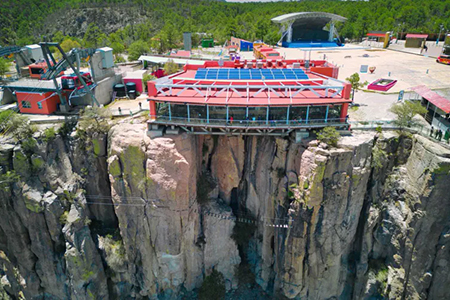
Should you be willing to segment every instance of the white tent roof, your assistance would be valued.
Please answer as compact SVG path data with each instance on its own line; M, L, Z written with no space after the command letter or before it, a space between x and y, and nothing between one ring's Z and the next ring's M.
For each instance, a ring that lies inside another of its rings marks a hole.
M292 13L281 15L271 19L273 22L278 23L283 23L303 18L329 18L331 22L332 21L344 21L348 20L344 17L334 14L323 12L299 12L295 13Z
M154 63L165 63L170 60L177 64L182 65L188 64L193 65L202 65L206 62L204 60L184 59L167 57L155 56L146 56L142 55L144 56L140 56L138 60L141 61L146 61Z

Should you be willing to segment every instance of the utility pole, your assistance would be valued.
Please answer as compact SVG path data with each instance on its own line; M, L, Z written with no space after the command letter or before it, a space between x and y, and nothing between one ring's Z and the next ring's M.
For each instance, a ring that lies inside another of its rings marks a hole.
M440 26L440 29L437 41L436 40L436 45L438 45L440 39L441 33L444 28L444 26L442 23Z

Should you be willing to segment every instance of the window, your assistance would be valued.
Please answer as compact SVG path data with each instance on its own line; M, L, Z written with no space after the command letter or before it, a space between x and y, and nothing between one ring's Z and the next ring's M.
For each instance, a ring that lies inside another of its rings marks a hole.
M31 103L28 101L21 101L23 109L24 108L31 108Z
M40 102L37 103L38 109L42 109L42 103Z

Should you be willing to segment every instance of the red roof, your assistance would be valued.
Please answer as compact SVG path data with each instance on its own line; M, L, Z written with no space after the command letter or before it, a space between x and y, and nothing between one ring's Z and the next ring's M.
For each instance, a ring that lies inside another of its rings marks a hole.
M421 86L417 86L410 89L414 91L422 97L424 98L442 110L446 113L450 113L450 100L443 97L427 88L427 87L423 85Z
M384 33L368 33L367 36L374 37L385 37L386 34Z
M426 39L428 36L428 34L408 34L407 33L406 38L421 38Z
M170 56L188 57L190 57L192 52L183 50L179 50L175 53L171 53Z

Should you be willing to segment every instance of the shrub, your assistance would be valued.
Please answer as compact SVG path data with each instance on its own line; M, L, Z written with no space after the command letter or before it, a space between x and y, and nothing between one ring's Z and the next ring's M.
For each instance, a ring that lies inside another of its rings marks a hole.
M326 127L324 128L318 132L317 137L318 140L330 146L332 146L336 147L338 142L340 138L340 135L334 127Z
M52 141L56 136L56 132L54 128L52 127L45 129L43 133L44 134L43 139L47 143Z
M143 85L145 88L146 91L147 89L147 82L156 79L156 77L150 74L145 74L143 77L142 82L143 80Z
M72 132L76 125L76 122L70 121L65 121L57 131L58 134L62 136L60 137L65 137L69 135Z
M13 183L17 182L20 178L20 176L13 170L9 171L5 172L7 173L1 174L0 175L0 189L6 191L10 189L10 185Z
M80 113L80 120L78 124L78 129L87 134L100 133L107 134L110 128L110 125L108 121L111 119L111 115L108 109L104 108L96 107L88 107Z
M169 75L175 73L179 71L179 67L175 62L174 64L173 60L169 60L165 63L164 67L165 73Z
M68 211L64 211L59 218L60 223L64 225L67 223L67 220L69 212Z
M427 113L427 109L423 106L422 106L420 102L406 101L400 104L394 104L389 110L396 115L395 123L401 128L410 126L414 125L413 119L415 115L423 115Z
M239 284L244 285L254 285L256 281L255 280L255 274L252 272L249 264L245 264L241 263L241 264L235 267L235 276L238 278Z
M34 151L37 145L37 141L34 138L30 137L22 141L21 145L23 150L26 154L30 155L35 152Z
M236 221L235 225L234 225L231 237L236 243L236 244L245 248L247 247L250 240L256 230L257 227L255 223L251 222L252 223L248 223L240 222ZM250 219L254 219L248 216L245 218Z
M379 169L383 167L383 163L387 156L386 152L378 147L379 146L376 146L373 148L372 155L371 167Z
M376 132L381 133L382 133L382 129L381 125L378 125L375 129Z
M116 55L115 58L115 63L122 63L126 62L125 58L121 55Z
M198 294L200 300L210 300L214 299L215 300L224 299L226 291L224 278L223 274L213 269L211 275L207 276L203 282L199 290L199 296Z
M103 238L105 253L106 251L106 260L108 265L111 269L116 270L122 266L123 266L125 259L125 249L123 243L121 239L114 239L112 235L108 234Z

